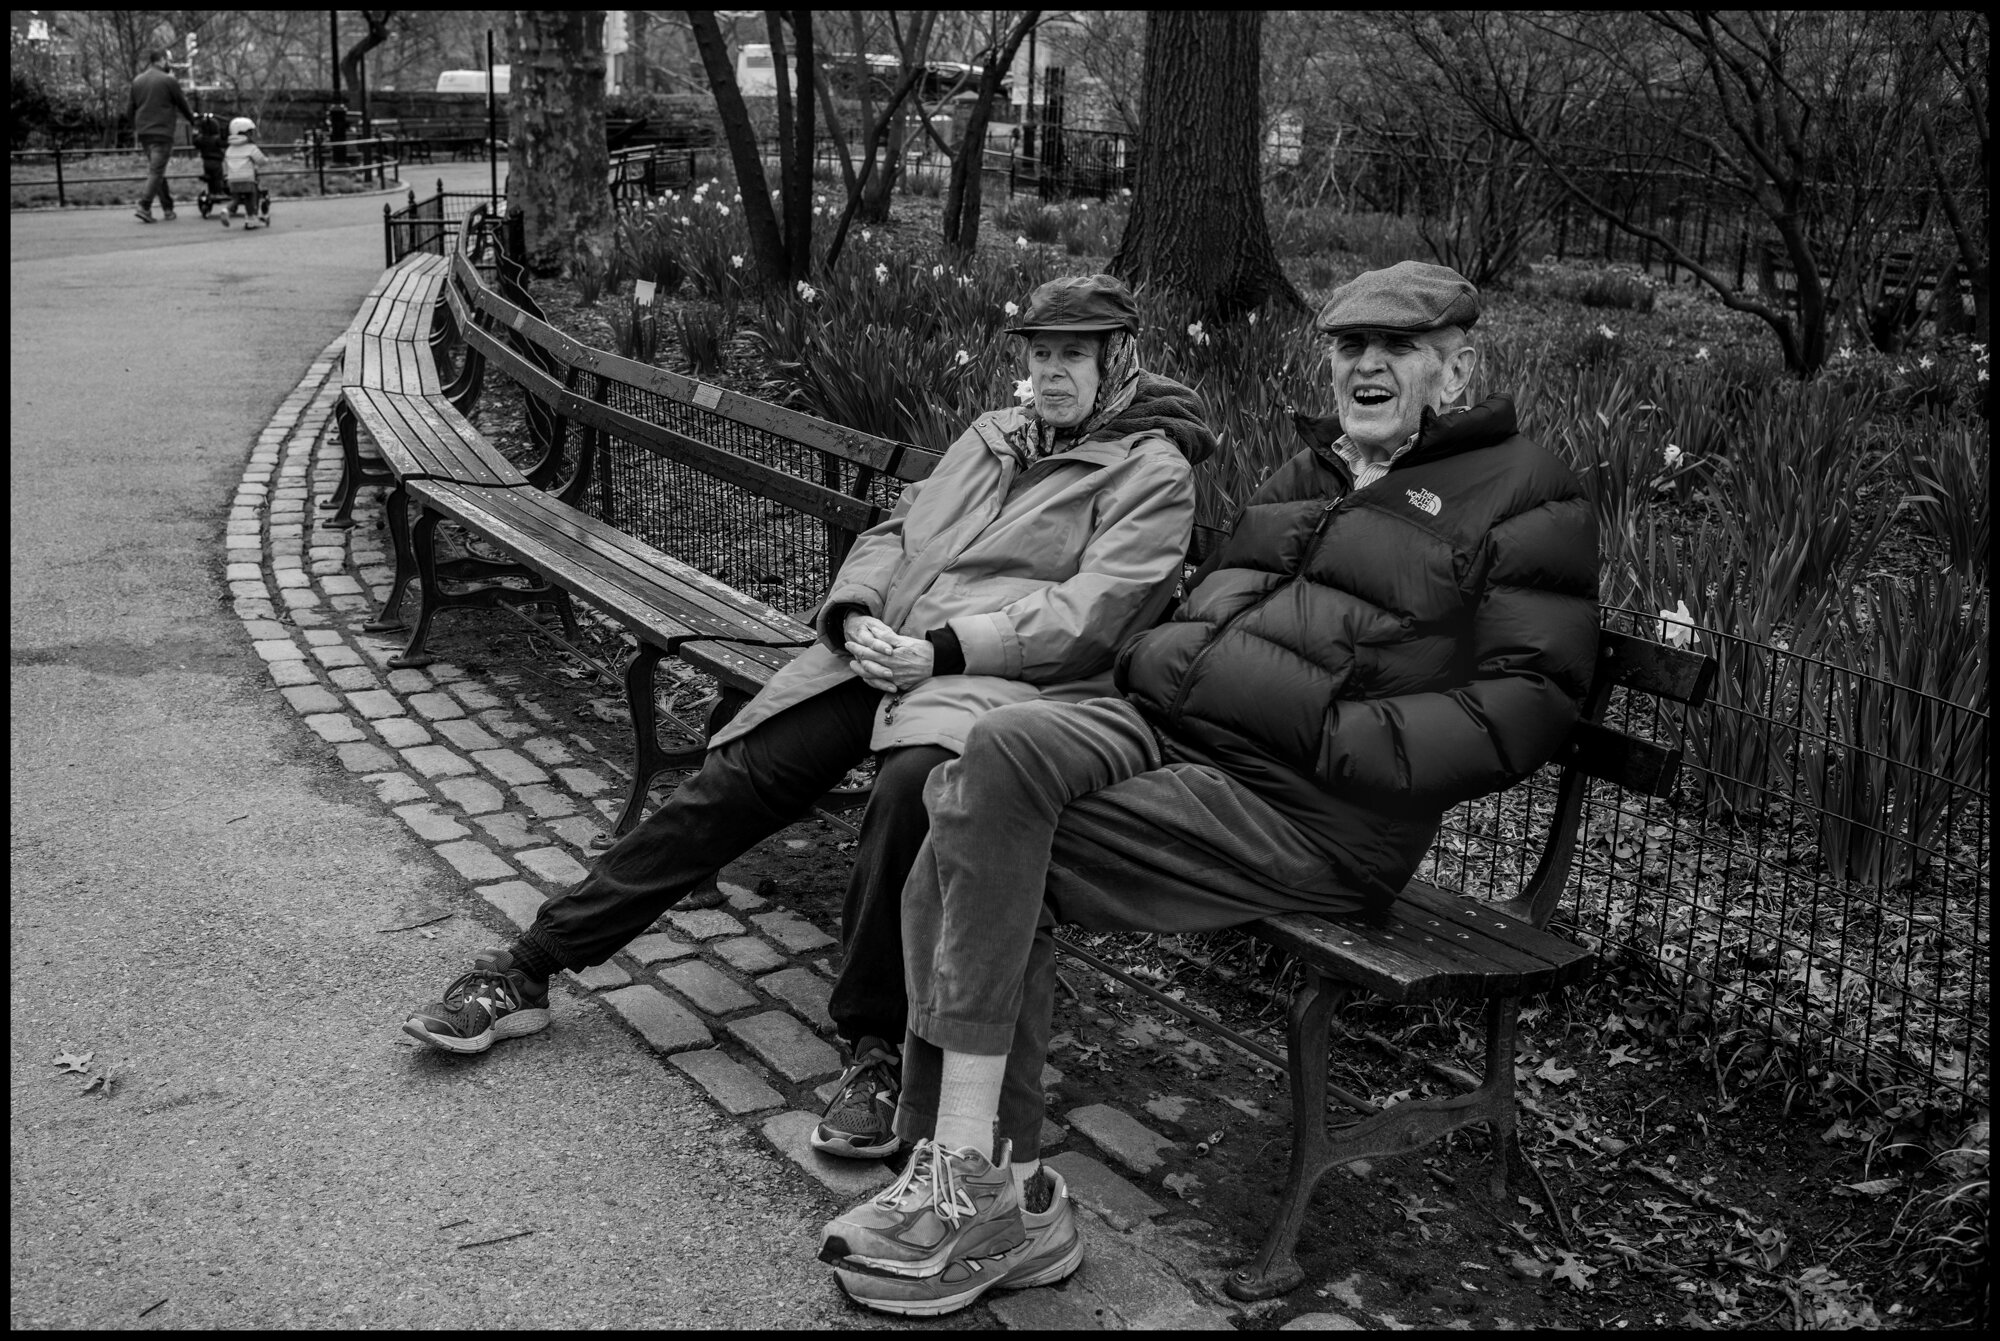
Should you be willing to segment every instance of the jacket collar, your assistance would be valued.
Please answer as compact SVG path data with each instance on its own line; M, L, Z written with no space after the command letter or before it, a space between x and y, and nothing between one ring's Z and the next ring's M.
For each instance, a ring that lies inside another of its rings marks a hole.
M1055 451L1042 460L1047 461L1075 461L1093 465L1111 464L1124 460L1130 453L1134 434L1115 439L1098 438ZM981 417L975 424L975 429L990 452L1004 460L1013 460L1016 454L1006 440L1006 433L1017 427L1024 412L1017 407L1010 407Z
M1494 394L1469 408L1437 414L1425 409L1415 444L1392 461L1392 470L1494 445L1518 432L1513 399L1505 394ZM1295 411L1292 416L1294 426L1317 457L1351 481L1353 472L1332 445L1342 436L1338 415L1314 416Z

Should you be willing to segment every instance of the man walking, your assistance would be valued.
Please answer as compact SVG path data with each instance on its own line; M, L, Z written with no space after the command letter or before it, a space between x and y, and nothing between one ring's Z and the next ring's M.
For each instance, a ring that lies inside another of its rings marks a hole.
M1003 706L973 725L961 756L938 767L924 791L932 827L903 893L904 941L910 1008L896 1134L917 1144L902 1180L828 1224L820 1251L851 1298L880 1311L928 1316L964 1306L986 1291L1052 1283L1082 1259L1073 1213L1022 1178L1042 1117L1032 1106L1001 1119L1001 1093L1035 1085L1047 1050L1053 992L1052 924L1171 933L1215 929L1294 910L1349 917L1393 901L1422 858L1447 807L1513 783L1551 759L1576 721L1595 663L1597 550L1593 511L1570 468L1519 431L1508 397L1450 410L1468 388L1478 356L1466 333L1481 311L1476 288L1448 267L1406 262L1364 274L1335 292L1317 324L1329 338L1336 419L1300 423L1309 444L1257 489L1171 619L1125 642L1114 666L1120 698Z
M160 201L164 219L171 221L176 218L166 173L177 130L176 113L192 127L194 114L170 68L168 53L162 49L152 49L147 52L147 65L131 83L130 104L135 140L148 159L148 176L134 216L147 225L156 221L151 206L156 195Z

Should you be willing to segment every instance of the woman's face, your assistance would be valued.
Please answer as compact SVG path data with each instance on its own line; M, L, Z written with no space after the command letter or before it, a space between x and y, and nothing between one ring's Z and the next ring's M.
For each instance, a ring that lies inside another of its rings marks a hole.
M1059 428L1075 427L1086 419L1094 405L1101 378L1097 358L1103 336L1093 332L1033 332L1029 338L1027 357L1029 377L1034 389L1037 414L1045 421Z

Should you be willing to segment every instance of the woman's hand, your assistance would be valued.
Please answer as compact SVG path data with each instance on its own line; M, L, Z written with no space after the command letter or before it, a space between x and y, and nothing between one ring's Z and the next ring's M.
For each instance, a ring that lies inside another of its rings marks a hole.
M900 636L885 622L860 610L854 610L847 614L842 625L843 641L850 645L860 644L880 651L885 654L893 649Z
M885 693L898 693L909 689L932 677L935 650L927 639L902 637L890 631L886 640L878 637L850 640L847 645L855 669L865 683Z

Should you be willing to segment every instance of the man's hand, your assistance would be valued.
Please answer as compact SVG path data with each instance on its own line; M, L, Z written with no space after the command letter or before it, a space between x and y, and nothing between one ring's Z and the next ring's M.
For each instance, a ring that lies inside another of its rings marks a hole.
M934 663L934 649L927 639L902 637L890 631L886 639L875 637L851 640L846 644L855 669L865 683L883 692L894 693L905 691L931 677Z
M886 655L901 638L892 628L883 621L860 610L854 610L846 615L842 627L843 640L850 645L857 643L877 649Z

